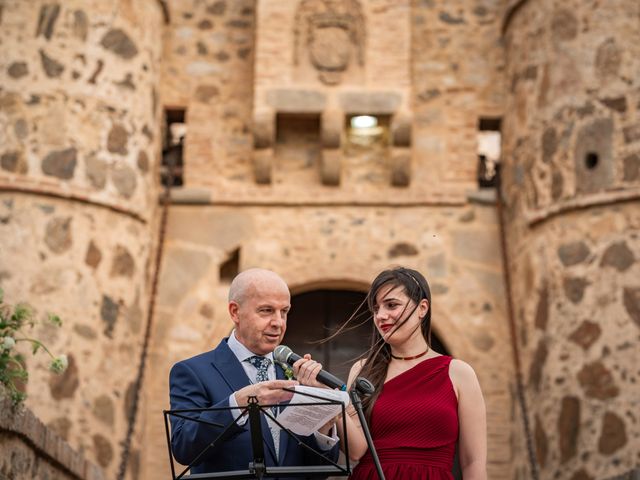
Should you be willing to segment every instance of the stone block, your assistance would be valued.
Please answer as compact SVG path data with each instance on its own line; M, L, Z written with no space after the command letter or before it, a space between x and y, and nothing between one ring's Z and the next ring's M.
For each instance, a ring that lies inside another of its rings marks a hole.
M128 60L136 56L138 52L136 45L126 32L120 29L110 29L103 37L100 43L102 47L122 58Z
M339 149L324 149L322 152L320 170L322 184L329 186L336 186L340 185L342 165L342 151Z
M392 145L396 147L411 147L412 141L412 118L409 112L402 111L394 115L391 122Z
M51 4L46 4L42 6L40 10L36 35L37 36L43 35L49 41L52 37L56 21L60 12L60 5L55 3Z
M402 100L402 94L395 92L344 92L339 95L340 106L345 113L350 114L394 114L400 107Z
M576 176L576 188L578 193L592 193L603 190L610 186L614 180L613 143L613 121L609 118L601 118L583 127L577 134L574 161Z
M407 187L411 181L411 148L399 148L393 147L390 152L391 172L391 185L395 187Z
M39 50L41 61L42 66L45 73L49 78L56 78L60 77L63 72L65 68L63 64L53 58L45 53L43 49Z
M111 173L111 179L113 184L120 195L125 198L128 199L132 197L137 187L137 176L135 170L129 166L121 163L115 166Z
M325 110L327 101L325 95L321 92L313 90L293 89L275 89L267 92L266 101L268 105L278 112L289 113L319 113Z
M581 420L581 403L579 398L572 396L565 396L562 400L557 426L558 426L559 442L561 462L565 463L576 455L577 451L577 442L579 437Z
M499 239L497 234L483 230L463 230L453 232L453 252L456 257L479 263L494 265L498 265L501 260L499 245Z
M627 441L625 422L621 417L612 412L606 412L603 417L602 421L601 434L598 443L598 450L605 455L610 455L626 445Z
M159 282L158 297L158 305L174 308L182 301L193 286L195 286L210 268L211 260L210 256L203 252L191 249L175 248L171 248L167 250L164 258Z
M276 119L275 110L265 109L263 110L255 110L253 118L253 127L254 149L265 149L272 148L275 141Z
M77 152L75 148L66 148L68 149L52 151L42 160L42 171L47 175L53 176L65 180L73 178L77 162Z
M273 152L273 148L263 149L254 151L253 156L254 177L257 184L264 185L270 184L272 180Z
M341 146L341 140L344 127L344 113L339 110L327 110L321 113L321 143L323 148L328 149L339 149Z
M211 246L224 252L230 251L238 247L240 239L251 238L254 233L253 220L251 215L238 211L197 208L188 206L172 209L167 227L167 237L175 240L205 246Z

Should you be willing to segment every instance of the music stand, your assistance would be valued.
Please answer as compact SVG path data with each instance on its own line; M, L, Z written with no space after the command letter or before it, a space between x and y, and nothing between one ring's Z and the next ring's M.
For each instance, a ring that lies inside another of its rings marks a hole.
M260 405L255 396L250 397L248 405L240 407L217 407L169 410L163 410L167 443L172 476L172 480L206 480L218 478L237 479L257 479L283 477L304 477L308 478L332 476L348 476L351 472L348 451L348 444L346 436L346 413L344 404L337 400L332 400L312 394L303 392L295 392L302 395L318 399L316 402L283 404L287 408L303 406L324 405L341 405L346 460L346 465L342 466L328 459L321 453L301 441L298 435L281 425L275 416L271 415L271 407L284 406L280 404L268 404ZM210 449L214 448L219 441L232 426L237 425L245 414L248 414L248 421L251 434L252 460L247 466L246 470L188 474L189 469L199 461ZM322 460L330 463L330 465L292 466L266 466L265 459L261 420L261 415L268 418L281 428L281 432L295 439L301 447L306 449ZM184 470L176 476L176 466L174 461L169 424L169 419L171 415L187 420L222 428L222 432L200 451ZM190 417L185 414L226 410L240 410L240 415L227 426Z

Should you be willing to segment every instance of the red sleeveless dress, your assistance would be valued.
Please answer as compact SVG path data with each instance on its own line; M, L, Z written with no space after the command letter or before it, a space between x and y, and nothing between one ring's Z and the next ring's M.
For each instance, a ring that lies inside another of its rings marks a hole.
M458 422L457 399L449 375L449 365L452 358L444 355L428 359L386 382L374 406L369 427L382 468L387 480L453 480L452 470L456 444L458 437ZM350 478L358 480L378 479L378 475L371 454L367 452L355 468Z

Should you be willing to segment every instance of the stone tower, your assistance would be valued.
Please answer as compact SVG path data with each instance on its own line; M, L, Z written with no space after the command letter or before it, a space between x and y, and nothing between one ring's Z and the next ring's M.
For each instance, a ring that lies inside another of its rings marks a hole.
M0 1L1 52L0 61L0 174L1 236L0 277L7 302L29 301L41 314L50 310L63 318L63 329L51 331L41 326L35 333L55 352L69 354L69 369L61 378L49 374L39 355L29 359L28 405L49 425L114 478L125 434L146 318L158 191L157 171L160 148L158 85L161 48L160 33L164 20L160 2L142 0L110 2L84 0L57 2Z
M503 124L503 194L505 198L511 278L520 351L540 478L597 479L613 477L639 465L638 384L640 308L640 207L639 203L640 171L640 4L636 1L612 1L602 5L581 1L558 2L535 1L513 2L504 23L506 71L509 92Z

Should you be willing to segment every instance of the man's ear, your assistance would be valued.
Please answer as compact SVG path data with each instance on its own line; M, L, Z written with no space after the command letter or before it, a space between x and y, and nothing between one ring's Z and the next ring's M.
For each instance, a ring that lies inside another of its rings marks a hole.
M237 325L239 322L239 315L238 317L239 305L234 301L230 301L228 304L228 311L231 318L233 322Z

